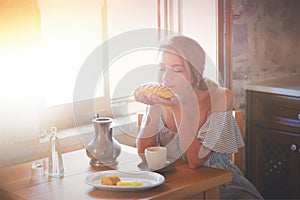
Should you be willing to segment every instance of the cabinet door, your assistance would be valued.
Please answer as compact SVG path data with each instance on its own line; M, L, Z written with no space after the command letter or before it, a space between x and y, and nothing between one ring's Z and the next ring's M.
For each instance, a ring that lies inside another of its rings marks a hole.
M256 127L253 127L252 131L253 137L252 155L251 164L253 172L253 183L260 191L265 198L271 199L278 198L282 199L291 198L300 198L300 158L299 145L300 147L300 135L286 132Z

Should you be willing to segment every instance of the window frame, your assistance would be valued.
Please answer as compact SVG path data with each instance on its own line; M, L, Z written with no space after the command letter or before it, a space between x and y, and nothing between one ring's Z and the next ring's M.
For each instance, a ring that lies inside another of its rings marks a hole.
M232 32L232 0L218 0L218 48L217 46L218 52L218 65L219 75L218 79L222 82L223 82L223 86L227 88L232 89L232 83L233 85L232 76L232 38L231 40Z

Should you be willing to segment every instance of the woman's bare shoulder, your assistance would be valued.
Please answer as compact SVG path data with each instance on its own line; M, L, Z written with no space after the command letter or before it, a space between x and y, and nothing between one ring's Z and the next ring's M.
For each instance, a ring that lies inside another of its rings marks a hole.
M227 111L232 110L233 96L232 92L228 89L223 87L218 87L213 91L211 95L212 103L212 112L223 112Z

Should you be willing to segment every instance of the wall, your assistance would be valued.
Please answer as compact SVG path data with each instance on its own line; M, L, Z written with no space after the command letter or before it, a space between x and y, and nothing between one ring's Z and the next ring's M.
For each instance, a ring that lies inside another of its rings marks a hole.
M265 80L300 72L300 48L300 26L299 22L300 14L300 0L233 0L232 50L233 82L233 90L235 97L234 108L239 109L245 109L246 105L245 86L249 82Z

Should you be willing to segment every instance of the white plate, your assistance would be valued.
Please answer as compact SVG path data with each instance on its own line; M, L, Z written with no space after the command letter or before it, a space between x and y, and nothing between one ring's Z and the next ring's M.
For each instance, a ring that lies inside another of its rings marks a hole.
M90 175L85 178L85 183L100 189L114 191L134 191L145 190L162 184L165 180L164 176L160 174L153 172L144 171L134 172L127 172L115 170L107 170L109 171L105 171L94 173ZM142 182L142 186L113 186L103 185L101 182L101 178L106 175L118 175L122 182L123 181L135 181Z

